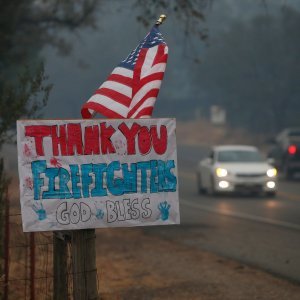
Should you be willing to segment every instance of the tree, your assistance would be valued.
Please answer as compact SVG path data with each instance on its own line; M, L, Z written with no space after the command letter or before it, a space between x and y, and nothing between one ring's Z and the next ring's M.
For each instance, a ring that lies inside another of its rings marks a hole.
M97 0L80 0L76 1L66 0L39 0L41 1L29 0L24 1L16 0L0 0L0 79L0 150L4 143L11 141L15 134L15 128L16 120L22 117L33 117L37 115L42 107L46 104L51 87L47 80L44 70L43 60L40 56L40 52L43 46L49 44L55 47L63 54L67 54L71 49L70 44L63 38L58 33L63 30L67 30L74 31L79 28L87 26L94 26L94 12L97 5ZM3 168L3 159L0 157L0 224L2 224L3 210L3 200L8 181ZM2 235L0 235L0 244L2 244Z
M166 0L152 1L136 0L135 5L141 9L141 13L137 16L137 20L143 24L148 27L150 25L148 20L153 20L158 17L158 12L170 11L174 12L176 17L184 27L184 33L186 37L190 36L197 37L204 41L208 39L208 29L203 25L205 20L205 12L212 4L213 0Z
M299 106L300 88L298 77L300 70L298 62L300 47L297 29L300 25L300 12L286 6L277 15L261 14L247 23L239 21L233 22L228 31L220 33L217 38L211 41L211 45L203 64L199 69L198 81L203 82L203 88L210 99L216 104L223 105L227 110L231 125L245 127L255 131L275 132L284 127L299 124Z
M32 117L46 104L51 86L46 80L47 78L44 73L43 62L40 56L40 51L44 45L50 44L57 48L60 52L65 54L70 51L70 44L57 33L61 30L65 29L73 31L80 27L89 26L94 26L94 17L93 13L97 4L97 0L81 0L76 2L68 0L60 1L56 0L46 1L37 1L1 0L0 23L0 56L1 60L0 67L0 147L14 135L15 121L21 117Z

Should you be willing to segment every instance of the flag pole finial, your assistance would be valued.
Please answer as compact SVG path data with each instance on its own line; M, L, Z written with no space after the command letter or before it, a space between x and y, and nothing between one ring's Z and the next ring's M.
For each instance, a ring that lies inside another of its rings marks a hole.
M156 25L160 25L165 21L166 17L166 15L165 14L161 14L155 24Z

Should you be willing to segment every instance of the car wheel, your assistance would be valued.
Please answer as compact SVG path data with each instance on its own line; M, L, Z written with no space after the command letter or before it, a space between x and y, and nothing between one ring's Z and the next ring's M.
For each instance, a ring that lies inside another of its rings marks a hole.
M197 181L198 193L201 194L205 194L207 192L205 188L202 186L202 182L201 177L198 173L197 176Z

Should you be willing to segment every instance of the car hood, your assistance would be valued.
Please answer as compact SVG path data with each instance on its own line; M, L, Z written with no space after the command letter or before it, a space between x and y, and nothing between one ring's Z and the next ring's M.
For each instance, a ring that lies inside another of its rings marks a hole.
M267 163L263 162L259 163L217 163L215 166L217 169L218 167L227 169L227 171L234 174L238 173L249 174L266 173L267 170L273 167Z

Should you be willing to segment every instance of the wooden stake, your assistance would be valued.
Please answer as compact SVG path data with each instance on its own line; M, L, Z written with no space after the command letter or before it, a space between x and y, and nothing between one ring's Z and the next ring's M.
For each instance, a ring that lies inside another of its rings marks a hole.
M97 278L96 259L95 240L96 236L95 233L95 229L87 229L81 230L72 231L72 248L73 270L73 293L74 300L94 300L99 299L97 288Z
M65 236L62 232L54 232L53 237L53 271L54 279L53 286L54 284L53 300L68 299L67 266L67 242Z
M10 240L9 213L9 204L8 191L7 187L6 187L4 199L5 213L4 235L4 289L3 300L7 300L8 298L9 284L9 245ZM4 195L4 190L3 193Z
M32 232L29 234L30 238L30 277L30 300L35 300L35 233Z

